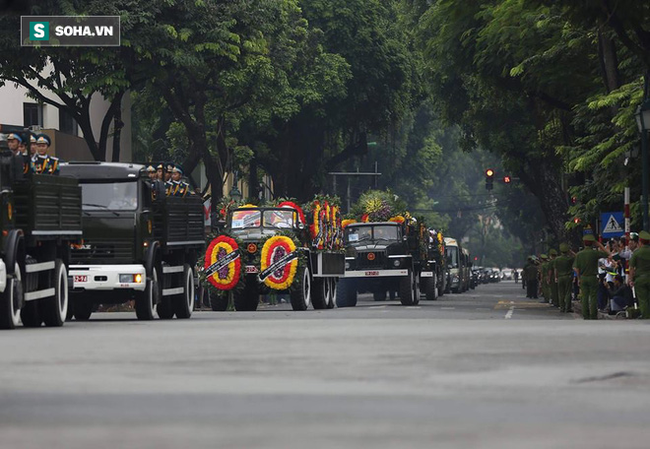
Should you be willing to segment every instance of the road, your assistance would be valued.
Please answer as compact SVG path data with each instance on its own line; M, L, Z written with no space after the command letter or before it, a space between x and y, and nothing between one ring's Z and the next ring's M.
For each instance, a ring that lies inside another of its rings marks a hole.
M8 448L300 448L608 448L647 448L650 443L650 327L643 321L581 321L524 298L519 284L505 283L479 286L478 290L407 308L393 302L377 303L364 297L357 308L291 313L285 305L268 307L254 313L197 312L191 320L140 322L127 313L96 314L90 322L70 322L63 328L20 329L0 334L0 448Z

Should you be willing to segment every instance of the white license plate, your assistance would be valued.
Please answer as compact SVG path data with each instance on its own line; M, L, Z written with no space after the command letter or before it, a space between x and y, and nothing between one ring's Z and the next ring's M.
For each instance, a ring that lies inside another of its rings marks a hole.
M379 276L379 271L366 271L365 274L365 276Z
M87 282L87 275L74 275L74 283L83 283Z
M258 271L257 267L253 266L246 266L246 273L253 274L258 273Z

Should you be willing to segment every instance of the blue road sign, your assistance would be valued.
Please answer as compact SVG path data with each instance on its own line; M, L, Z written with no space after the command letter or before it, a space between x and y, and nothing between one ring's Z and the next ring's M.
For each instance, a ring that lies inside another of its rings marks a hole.
M610 212L601 214L601 222L602 230L601 234L603 238L619 237L625 235L624 224L624 216L623 212Z

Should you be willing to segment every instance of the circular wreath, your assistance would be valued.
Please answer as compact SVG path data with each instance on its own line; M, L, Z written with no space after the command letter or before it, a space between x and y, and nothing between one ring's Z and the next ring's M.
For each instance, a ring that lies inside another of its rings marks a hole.
M206 280L214 287L219 290L224 291L232 290L240 281L242 274L242 266L239 247L238 243L232 238L225 235L220 235L211 242L206 251L204 261L204 272Z
M282 235L276 235L268 239L264 244L261 251L260 270L260 280L268 287L275 290L286 290L290 288L294 281L299 263L300 255L296 245L292 238ZM270 273L267 272L274 264L281 263L283 259L289 259L286 263Z
M281 201L277 206L277 207L282 208L291 208L296 210L298 214L298 218L300 223L304 225L306 224L306 220L305 215L302 208L295 203L296 202L288 201Z

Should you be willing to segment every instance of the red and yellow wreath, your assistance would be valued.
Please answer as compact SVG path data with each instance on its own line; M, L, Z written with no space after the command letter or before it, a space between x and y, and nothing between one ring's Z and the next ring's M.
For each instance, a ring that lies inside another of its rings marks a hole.
M260 272L260 280L268 287L275 290L285 290L289 289L294 281L299 261L299 254L295 243L290 237L280 235L269 238L264 244L261 251Z
M233 289L239 282L241 275L241 261L239 247L235 240L225 235L221 235L213 240L207 248L204 260L204 271L206 278L210 284L219 290L225 291Z

